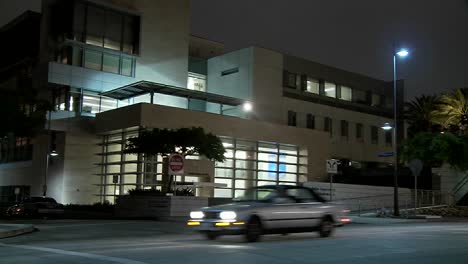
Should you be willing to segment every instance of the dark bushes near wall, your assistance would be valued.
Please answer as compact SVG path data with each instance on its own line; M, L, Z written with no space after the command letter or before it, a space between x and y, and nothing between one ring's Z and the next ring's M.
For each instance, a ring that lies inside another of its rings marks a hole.
M74 219L111 219L114 217L114 213L115 205L105 202L106 203L82 204L68 204L64 205L64 213L63 218Z
M128 191L129 195L139 195L158 196L167 196L167 194L157 189L132 189ZM179 189L174 192L173 193L174 196L195 196L194 191L194 190L189 188L185 188L183 189Z

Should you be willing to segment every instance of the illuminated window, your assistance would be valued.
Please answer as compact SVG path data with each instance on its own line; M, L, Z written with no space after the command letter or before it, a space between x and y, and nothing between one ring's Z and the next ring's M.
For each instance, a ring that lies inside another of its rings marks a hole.
M312 93L319 94L319 81L315 79L309 78L307 78L307 87L306 91Z
M352 89L348 87L344 86L341 86L340 97L339 99L347 101L351 101L352 99Z
M336 98L336 84L328 82L325 82L324 91L324 95L328 97Z

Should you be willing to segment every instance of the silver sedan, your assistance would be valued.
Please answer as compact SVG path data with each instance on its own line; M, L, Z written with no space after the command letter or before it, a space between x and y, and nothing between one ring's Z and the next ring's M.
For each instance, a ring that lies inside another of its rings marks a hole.
M211 240L221 235L244 234L248 242L256 242L262 234L283 234L301 232L318 231L321 237L327 237L332 235L335 227L351 221L346 215L348 211L337 204L331 203L326 201L311 189L298 186L276 185L274 186L262 186L248 189L243 196L236 198L233 203L212 207L207 207L191 212L187 225L204 234Z

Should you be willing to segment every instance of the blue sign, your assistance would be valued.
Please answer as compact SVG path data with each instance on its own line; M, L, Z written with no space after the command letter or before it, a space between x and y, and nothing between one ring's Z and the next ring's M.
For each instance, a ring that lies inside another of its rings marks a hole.
M379 152L378 157L390 157L394 156L394 152L382 152L384 153L380 153Z

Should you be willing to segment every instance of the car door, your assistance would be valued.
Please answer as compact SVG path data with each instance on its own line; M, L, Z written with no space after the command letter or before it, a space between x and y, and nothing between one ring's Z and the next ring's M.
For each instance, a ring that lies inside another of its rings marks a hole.
M265 213L267 224L268 229L281 229L288 228L294 225L294 221L298 216L298 210L297 205L295 200L288 197L283 196L280 196L273 198L269 207L265 208Z
M327 208L324 208L324 204L320 201L319 202L317 198L309 189L301 187L291 187L286 190L286 194L291 197L296 201L294 213L292 216L295 217L295 220L289 222L293 225L292 227L302 228L313 227L319 225L324 211Z

